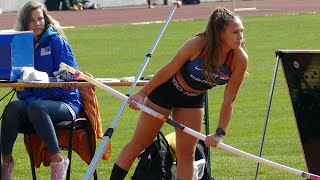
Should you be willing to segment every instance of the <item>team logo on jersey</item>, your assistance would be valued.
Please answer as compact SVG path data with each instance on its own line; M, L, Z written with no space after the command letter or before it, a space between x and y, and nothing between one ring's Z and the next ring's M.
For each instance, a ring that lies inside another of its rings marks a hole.
M43 56L50 55L51 53L51 48L49 45L48 47L42 48L41 49L40 55Z
M197 67L199 66L195 66L195 69L200 71L204 69Z

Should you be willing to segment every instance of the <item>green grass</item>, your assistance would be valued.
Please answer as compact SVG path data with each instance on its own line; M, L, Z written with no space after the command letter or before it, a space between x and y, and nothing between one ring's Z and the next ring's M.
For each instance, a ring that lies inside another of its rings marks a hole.
M275 63L275 51L279 49L319 49L320 14L303 14L301 15L257 17L244 17L243 21L245 29L246 49L250 59L248 71L250 74L246 78L239 92L235 106L232 121L229 127L224 143L252 154L258 154L273 75ZM146 52L148 53L163 24L151 24L149 25L120 25L78 28L65 30L78 62L80 70L84 72L89 72L96 77L110 77L117 78L136 75L144 61ZM280 66L278 73L271 109L263 153L264 158L295 168L305 171L306 168L290 100L282 71ZM170 22L143 75L154 74L157 70L170 61L180 46L194 33L202 31L206 24L205 20L181 22ZM211 149L211 158L212 174L217 180L230 179L253 179L255 168L255 163L238 156L231 154L219 149ZM97 169L100 179L108 179L111 169L120 150L132 135L139 112L126 108L118 122L111 140L113 153L109 160L100 162ZM98 89L97 93L103 122L103 130L109 127L114 119L121 103L118 99ZM23 137L20 135L14 147L14 155L16 162L14 172L15 179L31 179L31 172L29 168L29 161L22 142ZM209 92L209 109L211 132L215 129L222 100L223 87L217 87ZM302 179L293 175L262 165L261 164L258 179ZM87 165L80 160L78 156L74 154L72 173L72 179L81 179L87 169ZM50 169L42 167L37 169L38 179L48 179ZM173 131L172 127L165 125L162 130L167 134ZM115 87L121 92L126 93L130 87ZM9 89L0 89L0 94L5 94ZM6 101L1 101L0 107L2 110ZM129 173L133 174L134 166Z

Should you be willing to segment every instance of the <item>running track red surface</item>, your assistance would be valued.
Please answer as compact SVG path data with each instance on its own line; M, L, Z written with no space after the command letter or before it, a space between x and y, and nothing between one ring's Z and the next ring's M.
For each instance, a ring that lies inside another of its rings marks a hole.
M164 21L168 14L171 8L171 5L163 6L165 5L157 5L152 9L148 9L147 6L124 7L110 8L104 8L100 10L87 10L78 12L76 11L60 11L50 12L52 16L60 22L62 26L84 26L97 25L120 24L134 23L154 21ZM282 14L305 13L320 13L320 4L319 0L258 0L256 4L257 11L240 11L236 12L241 16L256 16L269 15ZM232 2L215 2L211 3L201 3L198 5L185 5L178 9L177 9L172 18L174 20L197 19L207 19L210 15L213 9L217 7L224 7L232 9ZM17 13L7 13L0 15L0 30L12 29L16 18ZM249 1L242 1L241 5L248 3L248 8L253 3Z

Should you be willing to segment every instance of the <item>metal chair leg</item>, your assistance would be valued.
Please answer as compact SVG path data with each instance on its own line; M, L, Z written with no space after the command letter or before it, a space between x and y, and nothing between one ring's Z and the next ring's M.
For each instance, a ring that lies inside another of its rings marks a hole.
M33 180L36 180L36 175L34 163L34 158L33 154L32 145L31 134L27 134L28 140L28 146L30 153L30 157L29 155L31 167Z
M74 128L75 124L75 120L74 122L73 120L70 126L69 139L68 155L69 160L69 164L67 172L66 180L70 180L71 169L72 159L73 143L74 132L75 126Z
M93 144L91 137L91 134L89 129L87 128L85 128L86 134L87 132L88 140L89 147L90 153L91 159L92 159L94 155ZM95 169L93 176L94 176L94 180L98 180L97 173L97 172Z

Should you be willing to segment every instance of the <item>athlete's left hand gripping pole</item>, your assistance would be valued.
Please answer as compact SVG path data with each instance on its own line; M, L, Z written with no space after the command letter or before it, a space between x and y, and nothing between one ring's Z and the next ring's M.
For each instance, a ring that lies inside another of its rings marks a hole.
M98 163L107 147L109 143L109 141L113 133L114 129L115 126L118 120L126 105L126 102L123 102L120 107L116 115L116 116L112 122L111 126L107 129L101 142L87 170L85 176L84 174L83 180L89 180L92 176L96 168ZM156 40L151 48L145 58L144 63L140 69L139 73L136 75L135 79L130 88L127 94L128 97L133 91L136 85L148 63L158 43L164 32L174 13L177 7L180 7L182 3L179 1L174 1L171 9L167 18L160 31Z
M292 174L306 178L312 180L320 180L320 176L289 167L271 161L248 153L232 147L223 143L218 143L217 147L229 152L243 157L250 160L281 170ZM198 139L205 141L206 136L196 131L177 122L163 115L140 103L136 102L137 106L143 111L153 116L157 119L169 124L174 127L179 129L188 134ZM128 98L127 96L121 93L98 81L63 63L61 62L60 67L74 74L78 77L80 77L100 88L109 93L127 102Z

